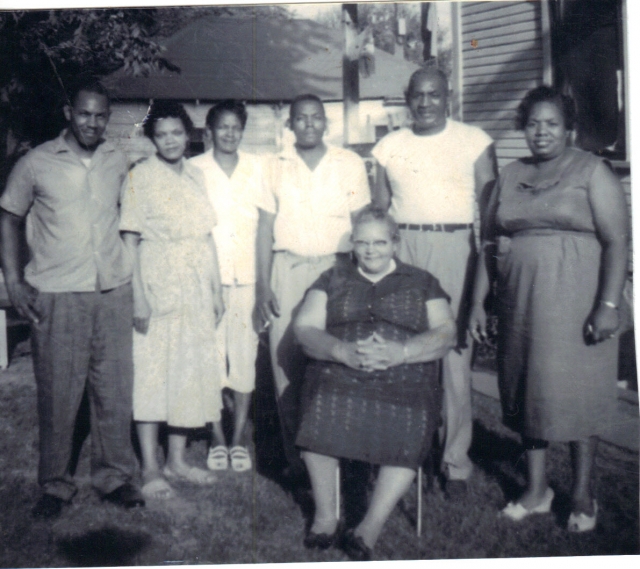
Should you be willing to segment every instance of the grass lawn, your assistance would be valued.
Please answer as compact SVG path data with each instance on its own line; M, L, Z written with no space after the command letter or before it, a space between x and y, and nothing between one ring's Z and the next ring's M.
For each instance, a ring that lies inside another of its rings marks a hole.
M76 475L79 491L72 504L55 523L32 521L28 512L40 495L36 479L37 453L37 432L35 390L30 356L26 354L13 359L9 369L0 373L0 567L36 567L226 563L337 561L347 559L339 550L307 551L301 543L313 503L307 493L290 493L274 475L280 463L277 426L266 373L261 374L254 416L258 472L237 474L230 470L220 474L218 484L205 488L177 484L178 497L165 503L149 503L146 508L127 512L101 502L91 488L88 473L88 439L80 455ZM601 443L597 459L597 493L601 512L595 532L579 535L567 533L563 527L567 520L570 483L569 453L566 445L551 445L549 476L557 497L552 515L533 516L517 525L496 517L505 500L516 497L524 484L524 466L517 437L500 424L498 401L474 393L475 430L472 457L477 467L466 503L450 504L436 483L424 496L422 537L415 536L416 498L415 485L393 514L375 550L377 560L638 554L638 454ZM201 433L190 443L189 452L192 462L204 466L207 444L206 436Z

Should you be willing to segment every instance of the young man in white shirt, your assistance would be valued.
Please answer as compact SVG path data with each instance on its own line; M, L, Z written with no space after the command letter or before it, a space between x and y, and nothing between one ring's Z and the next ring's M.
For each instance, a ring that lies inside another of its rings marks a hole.
M304 472L304 467L294 443L297 427L299 389L304 373L306 358L294 340L291 322L293 313L299 308L308 287L326 270L333 266L337 254L350 252L351 217L370 202L370 192L365 166L361 158L350 150L326 145L323 140L327 122L323 104L316 95L301 95L291 103L288 126L295 135L295 146L286 149L269 161L265 174L266 187L264 207L261 207L258 234L257 308L264 322L270 325L270 348L284 448L290 473L294 478Z

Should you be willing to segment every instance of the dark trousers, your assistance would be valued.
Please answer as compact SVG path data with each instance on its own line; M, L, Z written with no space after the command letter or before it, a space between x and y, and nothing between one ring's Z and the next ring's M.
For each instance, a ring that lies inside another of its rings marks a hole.
M92 484L100 494L109 493L131 479L135 469L135 462L131 442L133 368L132 357L132 289L129 283L106 292L58 293L40 293L35 306L40 314L40 322L32 326L33 357L38 399L40 459L37 479L45 492L69 501L77 491L70 472L74 428L81 401L86 387L91 411L91 474Z

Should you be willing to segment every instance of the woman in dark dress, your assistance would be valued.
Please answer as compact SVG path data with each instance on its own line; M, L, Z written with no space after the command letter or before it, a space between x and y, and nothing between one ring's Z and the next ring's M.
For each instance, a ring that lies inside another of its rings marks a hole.
M544 85L528 93L518 109L518 127L523 131L532 156L505 166L496 185L487 216L487 239L479 264L470 329L476 340L483 341L486 324L483 302L489 290L488 259L496 258L499 333L498 338L499 385L506 424L522 434L528 465L528 486L522 498L504 507L502 514L516 522L534 513L549 513L554 495L546 480L546 441L569 442L574 456L574 483L568 529L576 533L594 529L598 507L591 488L591 473L598 436L608 430L615 404L618 345L614 339L619 326L618 310L627 270L629 222L625 199L619 181L602 158L567 145L575 114L573 100Z
M336 515L336 470L339 458L355 459L381 465L369 508L362 522L345 536L343 547L352 560L368 559L386 520L415 477L415 471L426 457L438 422L441 397L438 374L438 362L454 344L455 325L446 295L433 275L393 259L399 238L396 224L386 212L368 206L355 220L352 238L355 262L345 259L320 277L309 290L294 324L295 335L312 360L306 371L302 396L302 418L297 440L309 472L316 506L315 517L304 544L308 547L327 548L335 542L339 524Z

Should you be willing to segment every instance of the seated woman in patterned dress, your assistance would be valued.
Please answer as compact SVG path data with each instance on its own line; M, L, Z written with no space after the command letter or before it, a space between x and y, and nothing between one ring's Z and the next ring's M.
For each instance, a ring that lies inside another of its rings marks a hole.
M367 560L387 519L414 479L416 470L427 456L440 415L439 361L454 344L455 326L447 297L435 277L422 270L402 263L394 258L399 238L397 225L385 211L368 206L355 219L352 237L354 259L339 259L335 267L324 273L308 291L294 324L294 334L312 360L307 367L302 393L301 422L296 444L303 449L302 456L308 468L316 507L314 520L305 541L306 547L325 549L337 542L339 522L335 514L336 486L335 473L340 457L380 465L379 474L367 513L359 525L345 534L342 547L353 560Z
M185 456L187 429L204 427L207 422L220 422L221 398L221 369L215 337L216 326L224 311L216 250L212 235L216 217L207 195L202 172L184 159L192 124L182 105L172 101L155 101L145 119L144 132L156 147L156 154L132 169L123 189L120 230L134 263L134 337L133 341L134 373L133 409L142 455L143 496L148 499L169 499L175 492L166 479L180 480L203 485L215 483L216 476L207 470L188 464ZM159 426L161 422L169 425L167 464L161 469L157 457Z

